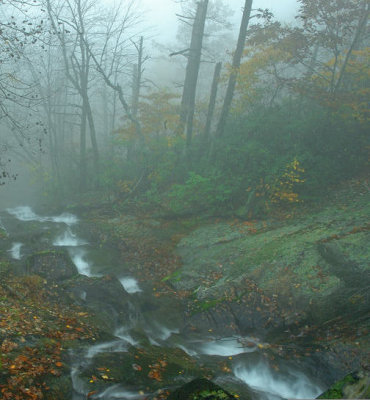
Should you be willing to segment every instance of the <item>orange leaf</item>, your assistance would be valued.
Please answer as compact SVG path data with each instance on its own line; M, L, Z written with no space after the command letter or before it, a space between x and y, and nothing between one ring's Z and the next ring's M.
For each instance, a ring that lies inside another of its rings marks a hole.
M62 367L63 365L63 363L59 361L54 364L58 367Z
M132 368L137 371L141 371L142 369L142 367L140 365L136 364L132 364Z

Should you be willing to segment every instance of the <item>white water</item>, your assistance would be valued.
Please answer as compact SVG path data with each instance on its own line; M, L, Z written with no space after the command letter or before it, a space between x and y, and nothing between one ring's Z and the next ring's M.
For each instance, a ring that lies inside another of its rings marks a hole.
M7 235L8 233L4 225L3 224L1 218L0 221L0 227Z
M283 398L307 399L317 397L323 390L311 382L304 374L294 370L284 370L284 372L276 372L263 361L252 366L248 365L248 353L237 358L233 371L237 378L257 391L261 400L275 400ZM181 336L178 329L170 329L152 320L150 324L146 329L146 335L151 343L159 345L157 341L169 341L165 345L175 346L182 349L191 356L198 357L202 355L228 357L256 351L259 341L253 338L230 337L192 342ZM54 240L53 245L67 247L70 255L80 274L88 276L93 276L90 265L87 259L88 254L87 249L80 247L88 244L71 231L70 227L78 222L77 217L71 214L65 213L58 216L39 216L29 207L19 207L6 210L21 221L30 221L64 223L69 226L65 232ZM77 376L86 362L90 363L92 358L99 353L120 352L127 351L129 345L135 346L140 343L129 335L129 329L137 326L137 322L127 321L127 326L120 328L115 332L116 340L91 346L79 362L82 363L77 368L73 368L72 375L73 384L76 392L85 395L91 388ZM148 396L139 392L129 391L119 385L114 385L94 397L101 399L142 399ZM129 293L143 292L136 279L129 277L122 277L120 281L125 290ZM14 259L21 259L21 243L14 243L9 251ZM86 293L82 292L81 296L86 298ZM254 346L249 344L254 342Z
M115 331L114 335L121 339L126 341L128 343L133 346L135 346L140 343L132 337L128 332L128 329L124 327L121 327Z
M103 391L100 395L99 395L95 398L104 399L120 399L118 400L144 399L149 395L141 392L134 392L128 391L123 388L119 385L115 385Z
M141 292L143 291L140 288L136 279L131 277L122 277L124 278L120 278L119 280L123 287L126 291L127 292L131 294Z
M248 385L261 393L261 397L267 400L273 400L282 398L289 399L315 399L323 390L319 387L310 382L310 381L304 374L294 370L290 370L287 372L281 373L273 371L267 364L260 362L259 364L248 367L242 364L238 364L234 369L235 376Z
M203 339L202 341L190 342L185 345L181 344L176 344L176 346L184 351L191 356L208 355L215 356L228 357L246 353L256 352L257 348L258 342L255 338L235 336L233 337L228 337L217 339Z
M90 347L87 352L86 355L87 358L92 358L96 355L100 353L113 352L122 352L127 351L127 343L126 343L122 340L116 340L114 341L108 342L100 344L95 345Z
M75 248L77 249L69 249L69 251L71 258L77 269L79 273L79 274L84 275L90 277L94 276L91 272L91 268L89 263L87 262L85 258L87 253L86 251L87 250Z
M69 213L62 213L61 215L57 216L49 217L50 219L50 221L58 223L64 223L68 225L69 226L76 224L78 222L78 218L74 215Z
M21 221L28 221L49 222L64 223L70 226L77 223L79 221L75 215L68 213L63 213L58 216L40 216L35 213L29 206L21 206L14 208L9 208L5 211L14 216Z
M257 349L256 345L252 347L242 345L246 338L236 337L229 337L210 341L202 345L199 350L199 354L225 356L232 356L240 354L253 352ZM255 343L250 339L248 338L248 342Z
M72 232L70 228L68 228L64 233L56 238L53 243L54 246L59 246L74 247L78 246L85 245L88 243L80 239Z
M174 328L171 329L159 324L160 323L153 322L155 323L148 324L148 325L145 329L146 334L151 345L160 346L159 340L163 342L163 341L167 341L173 334L178 334L180 329Z
M15 242L14 244L13 242L11 249L7 251L9 251L10 252L13 259L20 260L21 258L21 251L20 253L21 247L24 245L21 243Z

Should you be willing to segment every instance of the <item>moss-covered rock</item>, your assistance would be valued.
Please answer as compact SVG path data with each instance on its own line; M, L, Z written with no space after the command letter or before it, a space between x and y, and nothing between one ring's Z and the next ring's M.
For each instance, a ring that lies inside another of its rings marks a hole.
M226 391L219 386L212 382L204 378L198 378L182 386L169 395L168 400L229 400L237 398Z
M364 301L363 308L367 308L366 298L356 289L368 286L370 279L368 271L370 255L369 240L369 226L366 222L370 211L369 201L363 198L345 205L337 204L320 211L289 220L272 222L218 222L200 227L182 239L176 247L184 265L166 279L177 290L187 290L193 292L194 302L193 311L212 313L209 319L218 318L212 308L218 311L218 315L228 313L235 316L230 319L237 325L243 318L243 313L266 308L276 314L286 326L309 318L313 322L320 323L335 316L341 308L345 313L349 313L357 307L353 302ZM255 325L265 326L268 318L255 318ZM225 300L229 302L228 307L224 307ZM247 325L242 324L242 329L248 329ZM219 309L222 302L224 311ZM244 310L238 304L244 304Z
M317 398L320 399L370 399L370 375L368 372L362 371L360 372L352 373L347 375L343 378L335 383L326 391Z

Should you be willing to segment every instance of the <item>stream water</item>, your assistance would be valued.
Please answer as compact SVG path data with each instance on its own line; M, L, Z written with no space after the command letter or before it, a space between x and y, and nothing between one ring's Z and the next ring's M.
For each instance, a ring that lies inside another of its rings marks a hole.
M239 385L248 385L255 393L255 398L263 400L294 399L308 399L316 398L322 391L318 384L312 380L302 371L298 371L295 366L284 360L278 360L279 370L272 369L265 360L262 354L259 338L249 337L215 337L191 338L181 333L180 328L167 326L160 322L147 317L145 332L147 338L152 344L164 347L178 347L201 362L212 357L219 360L232 358L233 367L232 374L220 375L215 382L221 384L229 379L239 382ZM12 218L16 220L18 232L22 230L21 224L32 222L40 225L39 229L42 233L47 223L48 235L52 232L51 244L56 247L64 246L69 253L80 274L88 276L101 276L108 271L95 264L91 254L93 245L77 235L75 230L79 223L79 219L74 215L67 213L55 216L41 216L37 214L29 207L18 207L4 211L0 223L12 238L12 231L7 227L12 225ZM87 383L79 378L79 371L87 366L91 361L93 357L100 353L126 352L129 346L140 346L139 342L131 337L130 332L135 328L136 318L131 318L126 325L121 327L114 332L115 340L105 343L100 343L85 349L80 350L72 370L72 379L75 393L73 400L86 399ZM149 394L126 388L120 385L113 385L103 392L97 394L93 397L106 400L117 399L145 399ZM145 297L147 288L142 287L135 276L123 272L121 276L117 276L125 290L132 296L140 296ZM23 243L16 237L8 250L10 257L19 261L27 252L27 243ZM104 260L106 250L102 247L99 259ZM95 252L100 249L93 248Z

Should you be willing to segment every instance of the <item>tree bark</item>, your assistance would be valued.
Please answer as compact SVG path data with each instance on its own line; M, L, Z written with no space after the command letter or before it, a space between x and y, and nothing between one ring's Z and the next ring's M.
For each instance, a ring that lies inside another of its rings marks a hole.
M186 126L186 140L187 150L189 150L191 144L193 132L193 121L195 106L196 90L200 66L205 24L209 0L204 0L198 3L195 20L193 25L191 42L189 52L182 98L181 105L179 132L181 135L184 131Z
M212 120L214 113L216 102L218 87L220 76L222 64L220 61L219 63L217 63L215 67L213 79L209 104L206 123L204 133L204 142L208 142L210 134L211 128Z
M87 123L86 108L82 107L81 117L80 130L80 192L84 192L86 188L87 174L86 150L86 133Z
M238 74L244 49L247 33L252 7L253 0L245 0L245 4L244 8L236 50L233 57L232 70L230 75L227 89L225 97L223 106L220 117L217 127L216 134L217 137L221 137L224 133L226 123L229 113L233 98Z
M141 36L139 41L139 45L134 45L137 49L138 53L138 63L134 65L133 87L132 102L132 115L137 119L138 109L139 105L140 93L142 82L143 64L145 60L143 58L143 36Z

